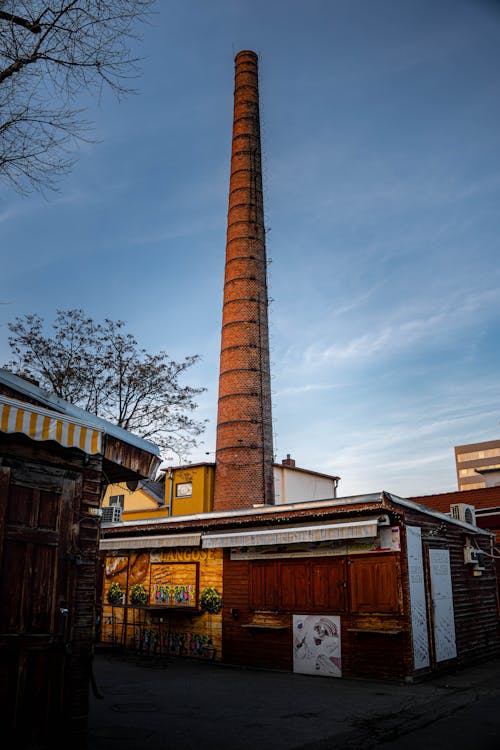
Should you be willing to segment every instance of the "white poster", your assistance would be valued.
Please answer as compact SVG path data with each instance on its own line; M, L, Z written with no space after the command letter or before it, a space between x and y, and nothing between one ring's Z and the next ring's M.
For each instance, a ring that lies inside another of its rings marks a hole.
M340 677L342 673L341 666L341 630L340 617L331 615L293 615L293 666L294 672L305 674L314 674Z
M411 613L414 666L415 670L430 666L430 661L425 588L421 534L421 527L406 526L406 532L410 603Z
M452 589L451 579L450 556L448 550L440 549L429 549L429 555L434 626L434 639L436 658L437 662L453 658L457 656L456 646Z

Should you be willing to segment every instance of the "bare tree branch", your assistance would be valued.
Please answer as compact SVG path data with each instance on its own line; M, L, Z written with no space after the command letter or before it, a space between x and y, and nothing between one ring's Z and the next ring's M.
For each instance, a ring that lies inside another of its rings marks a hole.
M79 140L88 140L89 123L82 119L82 109L74 106L83 90L99 95L104 85L119 96L131 92L130 81L139 74L138 59L132 51L138 36L138 25L149 18L154 0L23 0L0 0L0 177L22 193L32 189L55 188L59 177L68 172L75 160L69 155Z
M24 18L22 18L12 13L10 13L0 10L0 20L3 20L13 24L21 26L27 29L33 33L37 34L41 32L41 27L38 19L34 22Z
M164 351L152 354L139 347L134 337L124 331L125 322L106 319L103 323L96 323L79 309L57 311L52 336L45 336L43 329L43 319L37 315L26 315L9 323L9 343L14 358L5 367L36 380L45 388L59 396L146 438L153 440L165 451L174 451L182 461L204 430L204 423L195 420L192 415L197 406L196 398L205 389L181 385L181 379L186 371L198 361L198 356L190 356L179 362L170 359Z

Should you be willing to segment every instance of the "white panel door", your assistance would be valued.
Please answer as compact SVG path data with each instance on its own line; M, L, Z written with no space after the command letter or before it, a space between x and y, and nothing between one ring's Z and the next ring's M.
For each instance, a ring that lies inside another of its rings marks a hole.
M414 664L416 670L427 667L430 663L429 650L429 643L423 561L421 534L421 527L406 526L408 568L409 574L409 586L412 628L412 637Z
M433 622L435 653L437 662L454 658L457 654L456 647L454 616L450 561L449 551L441 549L430 549L429 554L431 585L431 592L433 612Z

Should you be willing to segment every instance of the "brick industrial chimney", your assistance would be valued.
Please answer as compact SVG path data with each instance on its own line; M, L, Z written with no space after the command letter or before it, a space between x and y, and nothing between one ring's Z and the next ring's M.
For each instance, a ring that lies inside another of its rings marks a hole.
M227 510L274 503L272 426L269 358L268 305L264 216L263 207L257 55L251 51L240 51L235 58L234 112L227 235L220 368L214 501L214 510Z

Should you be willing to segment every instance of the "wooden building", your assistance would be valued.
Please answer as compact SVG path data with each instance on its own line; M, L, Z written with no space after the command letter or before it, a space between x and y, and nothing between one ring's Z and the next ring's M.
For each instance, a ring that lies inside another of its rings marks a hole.
M458 515L466 515L466 509L471 508L475 524L481 528L488 530L495 534L496 542L500 547L500 486L494 486L477 489L467 490L467 494L462 490L423 496L411 497L413 501L444 513L450 513L450 509L454 506Z
M107 482L134 480L154 474L159 464L157 447L47 393L35 385L4 370L0 370L0 586L1 595L0 636L0 699L3 733L20 748L58 747L63 743L76 749L86 746L89 682L95 623L95 603L99 518L97 512Z
M192 654L195 634L210 636L217 646L217 657L228 663L338 676L365 676L394 680L413 680L451 665L469 663L499 654L499 630L495 572L490 555L492 534L419 504L384 493L283 506L266 506L164 519L154 523L144 521L103 525L101 549L106 556L109 586L115 569L121 567L126 594L122 613L113 612L114 631L106 636L137 648L146 629L154 652L169 653L171 644L185 644L174 652ZM192 584L190 608L179 610L172 599L157 600L158 586L188 585L187 573L181 565L191 563L190 575ZM206 585L216 586L223 597L223 611L208 623L198 607L201 590ZM138 559L142 559L142 582L149 596L145 608L130 608L129 598L132 570ZM206 629L209 623L217 632L216 640Z

